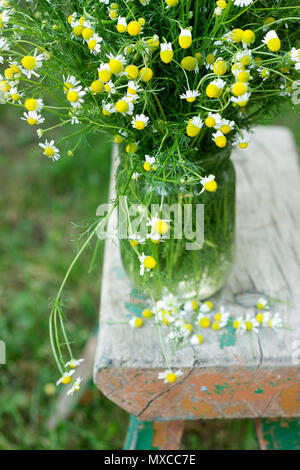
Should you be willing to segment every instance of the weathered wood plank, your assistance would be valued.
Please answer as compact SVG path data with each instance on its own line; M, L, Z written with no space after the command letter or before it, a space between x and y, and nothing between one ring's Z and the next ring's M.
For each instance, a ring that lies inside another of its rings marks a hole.
M259 335L235 336L230 330L217 332L205 331L205 343L199 347L186 347L171 358L171 367L183 369L184 375L173 385L166 385L156 377L158 372L166 368L155 327L148 325L138 330L121 323L129 319L132 311L144 302L132 293L132 288L122 268L117 240L106 240L103 275L101 309L101 324L94 370L96 384L110 399L143 420L168 419L185 419L227 417L300 416L300 366L292 365L293 341L300 340L299 289L300 260L299 245L300 220L299 215L300 199L297 154L292 136L287 129L278 127L257 128L247 151L235 151L234 157L237 173L237 251L235 267L226 287L213 298L215 305L224 305L234 316L251 310L236 303L247 292L260 293L269 297L279 297L291 304L280 303L278 310L291 329L277 332L264 330ZM116 215L110 220L109 233L113 232L116 222Z

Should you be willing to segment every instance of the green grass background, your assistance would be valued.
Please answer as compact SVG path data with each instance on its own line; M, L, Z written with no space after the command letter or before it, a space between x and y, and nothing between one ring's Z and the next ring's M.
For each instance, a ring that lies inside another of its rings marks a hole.
M107 200L111 146L106 136L92 136L72 158L66 156L55 164L42 157L34 131L20 120L13 109L0 106L0 338L6 342L7 352L7 365L0 365L0 449L122 449L128 422L128 415L100 394L92 384L69 418L63 422L53 431L49 432L46 427L46 422L58 397L58 391L53 395L46 394L45 385L54 383L58 374L51 354L48 336L49 298L54 295L67 267L77 250L78 235L94 218L97 206ZM91 274L87 274L92 252L85 253L74 271L66 290L68 326L70 337L76 338L75 349L79 355L97 322L101 279L102 248L98 255L96 266ZM186 449L257 449L257 443L251 420L214 420L210 421L187 422L183 442ZM294 133L300 151L299 118L285 107L282 116L276 123L290 127Z

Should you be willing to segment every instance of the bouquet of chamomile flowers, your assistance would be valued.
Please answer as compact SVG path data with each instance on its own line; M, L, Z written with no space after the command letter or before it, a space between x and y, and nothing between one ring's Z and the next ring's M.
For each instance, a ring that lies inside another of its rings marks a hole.
M83 138L92 132L106 132L111 134L120 151L126 176L121 192L124 196L140 178L148 182L153 190L166 182L184 186L199 183L201 192L210 195L218 191L218 182L213 171L205 174L205 159L235 145L243 149L248 146L248 130L276 114L282 101L288 101L294 108L293 95L299 87L300 67L299 30L300 0L118 0L114 2L110 0L0 0L0 101L15 106L17 114L36 132L42 156L47 160L54 161L74 155ZM61 294L70 268L51 309L50 324L53 352L62 377L59 383L71 383L69 370L76 365L62 320ZM155 257L137 253L146 274L156 267ZM152 241L158 243L167 223L157 218L157 231L152 223ZM56 128L70 129L71 147L66 147L68 132L56 141L53 137ZM72 267L97 231L94 226L73 263ZM61 343L55 339L60 327L69 357L65 359ZM74 381L71 390L76 391L81 383ZM139 239L133 234L133 245L139 245ZM52 114L57 120L55 126ZM103 228L107 220L102 220Z

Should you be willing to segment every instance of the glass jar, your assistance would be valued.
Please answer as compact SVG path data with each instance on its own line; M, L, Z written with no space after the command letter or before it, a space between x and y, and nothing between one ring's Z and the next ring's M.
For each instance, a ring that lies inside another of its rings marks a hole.
M201 191L203 187L199 180L196 184L181 186L177 184L164 182L153 185L150 178L141 177L136 181L130 183L127 192L126 210L133 204L143 206L145 200L150 201L152 207L156 205L162 208L162 203L168 207L176 207L171 213L171 217L166 219L170 229L166 238L159 241L141 236L140 242L126 239L120 239L121 255L125 271L132 282L135 286L150 289L155 299L172 292L184 299L196 298L202 300L211 296L215 293L224 285L233 266L235 247L235 191L236 183L235 170L230 158L230 151L222 151L210 157L198 162L197 166L201 175L206 176L213 173L218 186L215 192ZM187 224L196 232L196 225L200 219L204 222L202 240L187 239L185 226L182 231L183 236L178 238L178 230L175 230L175 219L181 211L183 226ZM155 270L147 275L146 284L144 277L140 273L140 262L139 257L143 253L153 257L156 262ZM126 170L123 169L123 176L120 170L118 182L118 194L124 189ZM195 210L201 208L198 221ZM159 214L159 218L165 218Z

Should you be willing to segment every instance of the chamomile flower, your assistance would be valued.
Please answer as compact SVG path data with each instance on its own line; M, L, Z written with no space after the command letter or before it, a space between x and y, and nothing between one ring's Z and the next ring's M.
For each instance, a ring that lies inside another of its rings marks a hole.
M24 73L27 77L29 80L31 77L31 75L35 75L37 77L41 76L35 71L43 66L44 55L43 54L39 54L37 53L37 49L35 49L34 53L32 56L28 55L29 56L25 56L21 59L22 67L22 73Z
M211 322L210 315L206 313L202 313L200 312L197 317L197 319L198 323L201 328L208 328L210 326Z
M137 115L131 120L132 127L138 130L143 130L148 125L149 121L149 117L148 117L143 114L139 114L141 115Z
M9 95L11 99L14 103L21 103L21 99L23 95L23 93L19 92L16 87L11 87L9 91Z
M157 308L160 309L170 311L177 310L178 308L178 299L174 294L170 293L161 298L158 302L157 300Z
M157 244L164 242L164 238L166 238L166 237L156 232L151 232L153 233L147 234L147 239L150 239L152 243Z
M68 92L66 96L67 100L68 100L72 107L77 108L81 107L82 103L84 103L83 96L85 96L86 93L87 92L82 89L82 86L76 86L78 87L71 88Z
M35 125L43 123L45 120L42 116L35 111L30 111L28 112L24 112L24 117L21 117L21 119L27 121L28 124L32 126Z
M194 300L190 301L186 301L184 304L183 309L185 313L190 313L194 312L198 309L199 305L198 301Z
M283 328L284 324L283 325L283 321L279 313L275 313L273 316L271 313L268 313L264 315L264 317L263 326L267 326L268 327L276 330L277 329Z
M145 161L143 165L144 170L148 172L151 171L156 160L155 157L152 157L148 155L145 155Z
M115 103L115 108L116 112L124 115L126 114L131 115L133 114L134 106L133 102L132 101L128 96L125 96Z
M155 232L161 235L166 235L164 234L168 233L170 226L169 227L170 220L165 219L161 219L156 215L150 219L148 219L148 221L146 225L151 227L151 231L154 232Z
M240 96L232 96L230 99L233 103L241 107L245 107L247 105L250 98L251 94L252 93L248 92Z
M164 380L164 383L175 383L178 378L179 377L183 375L183 372L180 370L176 370L178 371L174 372L171 370L167 370L163 372L160 372L158 375L158 379L163 380Z
M249 49L245 48L242 50L237 52L234 57L234 61L236 64L236 62L241 64L244 66L249 66L250 62L251 64L252 55L252 51Z
M215 113L209 112L207 117L205 120L205 125L210 128L218 128L222 120L222 118L220 114L219 113Z
M74 76L70 75L69 75L65 78L63 75L63 83L64 81L63 88L65 94L66 94L72 89L77 87L80 83Z
M1 13L0 14L0 30L7 26L9 21L10 16L10 12L9 10L5 10Z
M107 56L109 60L108 65L110 71L115 75L119 75L122 73L125 63L126 65L126 60L124 56L120 54L116 56L110 53Z
M236 331L242 334L246 332L253 332L257 334L258 334L259 330L258 329L260 325L260 324L257 320L252 314L248 313L247 313L245 318L239 318L238 321L240 322Z
M192 345L201 345L203 343L204 339L202 335L200 334L194 334L191 339L191 341L190 341Z
M72 375L73 375L75 371L74 370L71 370L67 371L60 377L56 383L56 386L60 385L61 383L65 385L69 384L72 380Z
M223 306L219 309L221 310L215 314L214 317L214 322L212 323L212 327L214 330L218 330L223 328L227 325L229 318L230 314L226 311L224 307Z
M216 79L209 83L206 88L206 95L210 98L219 98L222 94L224 88L226 84L226 83L224 80L220 79Z
M110 80L104 84L104 90L110 95L115 94L117 91L115 86L112 80Z
M217 132L212 134L212 140L215 142L216 146L220 148L224 148L227 144L227 139L223 133L219 130Z
M135 95L139 93L142 89L139 85L132 80L131 79L128 83L127 92L128 95Z
M111 78L112 76L112 72L110 69L109 64L100 64L100 66L98 69L98 76L100 80L104 83L108 82Z
M117 31L120 33L125 33L127 30L127 22L125 17L119 17L118 20L116 27Z
M200 306L200 312L202 313L206 313L210 312L213 308L213 303L210 301L207 301L203 302Z
M100 80L94 80L91 84L89 88L87 89L94 95L95 95L99 93L103 92L104 88L104 85L102 81Z
M42 143L39 144L40 147L44 149L44 150L43 154L54 161L58 160L60 157L59 151L57 147L54 144L54 140L51 140L50 142L46 140L44 144Z
M277 34L274 30L270 30L272 31L267 32L262 42L266 44L269 50L273 52L277 52L281 47L281 42Z
M200 180L200 182L202 185L203 186L202 189L199 194L202 194L205 190L209 192L215 192L217 189L217 183L215 180L215 176L212 174L210 174L210 175L206 177L202 177Z
M195 102L196 99L199 95L200 97L200 92L199 92L196 90L187 90L185 93L180 95L180 98L185 100L190 103Z
M132 234L128 236L128 238L129 242L132 247L135 247L141 244L145 243L145 238L141 237L141 235L139 234ZM132 179L134 179L133 177Z
M99 36L96 34L94 34L91 38L86 41L88 48L92 54L96 55L99 54L99 53L101 49L101 43L103 39Z
M160 53L160 57L163 63L168 64L173 60L174 54L172 46L172 43L168 42L170 43L161 43L160 46L161 50Z
M103 115L108 116L116 112L115 105L112 103L108 103L102 102L102 111Z
M83 362L84 362L84 359L83 358L79 359L74 359L74 358L72 359L65 364L66 369L67 368L69 367L73 369L77 367Z
M71 388L71 389L68 390L67 395L69 395L73 396L74 392L76 392L80 390L81 384L83 380L81 377L77 377L74 382Z
M145 255L143 251L142 255L141 255L138 257L140 262L140 275L143 276L146 270L148 272L152 270L156 267L156 259L155 261L154 257Z
M186 129L186 132L188 136L193 138L197 136L200 132L203 126L203 122L201 118L199 116L195 116L188 121Z
M130 326L132 326L134 328L138 328L142 327L144 323L142 318L138 317L133 317L129 322Z
M235 123L234 121L230 121L226 119L220 119L222 120L218 122L215 127L216 129L220 130L221 133L226 135L227 134L231 132L234 128L235 127Z
M250 141L248 137L242 135L238 135L235 140L234 143L236 145L241 149L246 149L248 147L249 141Z
M135 171L132 175L131 179L134 181L137 181L138 179L141 175L140 173L136 172Z
M190 30L188 29L181 29L181 31L178 40L180 47L184 49L188 49L192 44L192 34Z
M258 68L257 71L263 80L263 81L267 80L270 76L271 75L270 70L269 70L265 68Z

